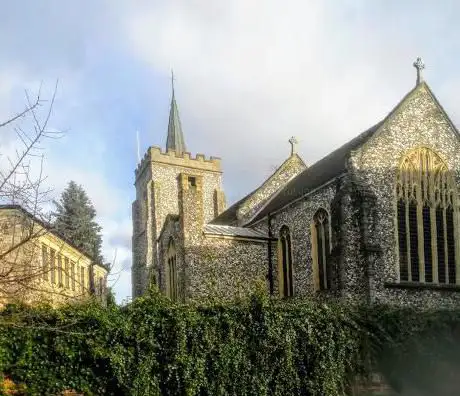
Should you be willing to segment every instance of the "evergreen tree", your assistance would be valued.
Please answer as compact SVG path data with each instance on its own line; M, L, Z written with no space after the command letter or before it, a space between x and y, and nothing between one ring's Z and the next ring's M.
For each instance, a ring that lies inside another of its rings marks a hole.
M101 252L102 242L102 238L100 233L102 229L95 220L96 212L89 198L83 188L75 183L74 181L70 181L68 186L63 192L60 198L59 202L53 201L56 207L54 227L57 232L99 263L103 263L103 258Z

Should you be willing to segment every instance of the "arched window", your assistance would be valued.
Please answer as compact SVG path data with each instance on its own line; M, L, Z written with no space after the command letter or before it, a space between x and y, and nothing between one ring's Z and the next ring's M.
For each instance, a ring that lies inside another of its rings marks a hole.
M399 260L399 276L401 281L408 281L428 283L455 284L457 275L456 264L456 251L457 231L455 225L457 212L456 203L456 187L455 182L446 164L434 151L424 147L420 147L407 153L401 161L397 176L396 187L397 211L397 229Z
M177 300L178 296L177 279L177 256L176 251L175 244L172 237L169 242L168 247L166 261L166 292L169 298L173 300Z
M329 262L330 242L329 216L326 210L321 208L314 214L311 232L312 244L313 273L316 290L324 290L331 287L332 279L332 273Z
M287 226L283 226L280 231L280 235L278 243L278 270L279 290L281 296L286 297L293 296L293 281L292 264L291 241L289 228Z

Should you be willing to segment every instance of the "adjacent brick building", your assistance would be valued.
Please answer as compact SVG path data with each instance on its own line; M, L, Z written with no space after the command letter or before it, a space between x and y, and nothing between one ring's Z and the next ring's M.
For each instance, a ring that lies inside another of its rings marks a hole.
M54 306L69 302L81 301L92 295L104 302L106 291L107 267L94 262L91 258L55 232L50 225L30 213L18 205L0 205L0 307L9 302L42 303L48 303Z

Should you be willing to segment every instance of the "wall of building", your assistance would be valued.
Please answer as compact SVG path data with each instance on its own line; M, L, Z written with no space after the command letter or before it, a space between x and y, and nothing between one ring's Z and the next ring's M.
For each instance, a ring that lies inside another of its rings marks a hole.
M206 217L205 212L206 182L205 175L201 176L197 172L180 174L178 182L178 202L179 216L168 216L167 221L162 230L159 242L161 262L160 271L160 289L166 293L166 260L169 241L174 239L177 255L177 262L178 285L181 301L223 301L249 295L254 290L256 283L266 284L268 268L267 251L267 241L242 240L233 237L211 236L206 236L202 233ZM190 179L193 178L193 185Z
M162 292L166 294L167 284L166 286L167 278L166 274L167 268L167 259L168 247L171 240L174 242L176 253L176 262L177 278L179 294L179 300L184 302L186 298L186 292L187 288L186 279L186 270L184 260L184 250L182 233L179 220L176 218L167 219L160 236L158 244L159 248L159 263L157 285Z
M395 224L396 212L396 202L394 192L397 169L402 157L411 149L421 146L426 146L437 152L454 172L458 183L460 166L460 142L450 123L433 99L426 87L422 85L405 102L400 110L385 124L380 132L352 155L351 162L357 184L365 185L376 197L376 212L373 217L376 223L370 235L370 242L380 247L381 255L375 264L373 280L375 290L373 299L377 302L385 302L417 306L442 308L460 304L460 290L406 289L396 287L392 288L385 287L386 283L397 283L399 268L397 252L397 236Z
M89 297L94 286L96 292L101 292L100 298L105 301L107 270L100 266L96 265L91 268L91 260L72 246L35 222L21 211L14 209L1 209L0 214L0 250L3 256L0 260L0 287L2 304L11 301L22 301L28 303L40 302L55 305L82 300ZM54 265L51 265L51 251L54 258Z
M133 206L133 265L132 269L133 297L140 295L145 291L149 281L149 272L159 278L160 263L157 263L157 239L168 214L179 214L178 193L178 178L181 173L192 174L203 178L203 214L206 222L210 221L221 211L225 208L225 197L222 190L222 176L220 159L212 157L208 159L199 153L193 159L188 152L178 155L171 151L164 153L157 147L151 147L136 171L136 200Z
M421 86L385 124L380 132L352 154L348 162L349 174L327 186L282 209L272 217L272 228L274 236L278 237L280 228L284 225L290 227L294 270L294 287L296 296L338 297L347 301L364 302L378 302L430 307L451 307L460 304L460 288L443 289L437 288L403 288L396 285L399 269L395 221L396 210L394 194L394 185L396 170L403 155L409 150L419 146L425 146L431 148L443 157L459 182L460 158L460 142L450 123L425 87ZM335 269L336 291L314 293L312 268L311 231L310 226L313 215L319 207L325 208L331 215L331 262ZM267 220L265 219L254 227L267 232Z
M267 277L268 271L267 241L255 241L239 240L234 238L216 237L207 236L203 238L200 244L186 248L188 296L188 301L226 301L249 296L256 289L257 285L265 285L268 291Z
M331 209L331 204L335 195L335 185L332 181L331 183L318 190L305 198L298 201L281 210L273 215L271 221L272 232L274 237L278 238L281 227L285 225L289 227L291 238L291 246L293 262L293 272L294 296L313 296L317 294L314 291L314 283L312 267L311 230L311 225L314 215L318 209L323 208L330 213ZM274 292L278 295L278 259L276 254L274 254L273 266L274 270ZM266 219L256 225L255 228L268 233L268 225ZM275 253L277 249L276 242L273 242L273 249Z
M153 210L155 194L155 189L151 179L151 169L147 164L148 159L144 158L145 163L143 167L137 171L135 184L136 190L136 199L132 205L132 219L133 223L132 246L132 293L133 297L140 295L146 288L148 276L148 263L152 263L154 253L155 245L151 242L156 234L155 223L153 220Z

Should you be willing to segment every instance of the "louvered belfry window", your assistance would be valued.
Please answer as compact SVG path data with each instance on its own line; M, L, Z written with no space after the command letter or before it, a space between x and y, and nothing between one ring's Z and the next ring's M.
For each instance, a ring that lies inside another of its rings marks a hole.
M398 243L400 274L400 281L428 283L456 284L456 235L457 231L455 225L457 212L456 203L456 186L455 181L445 162L431 149L424 147L420 147L409 152L403 159L399 167L396 186Z

